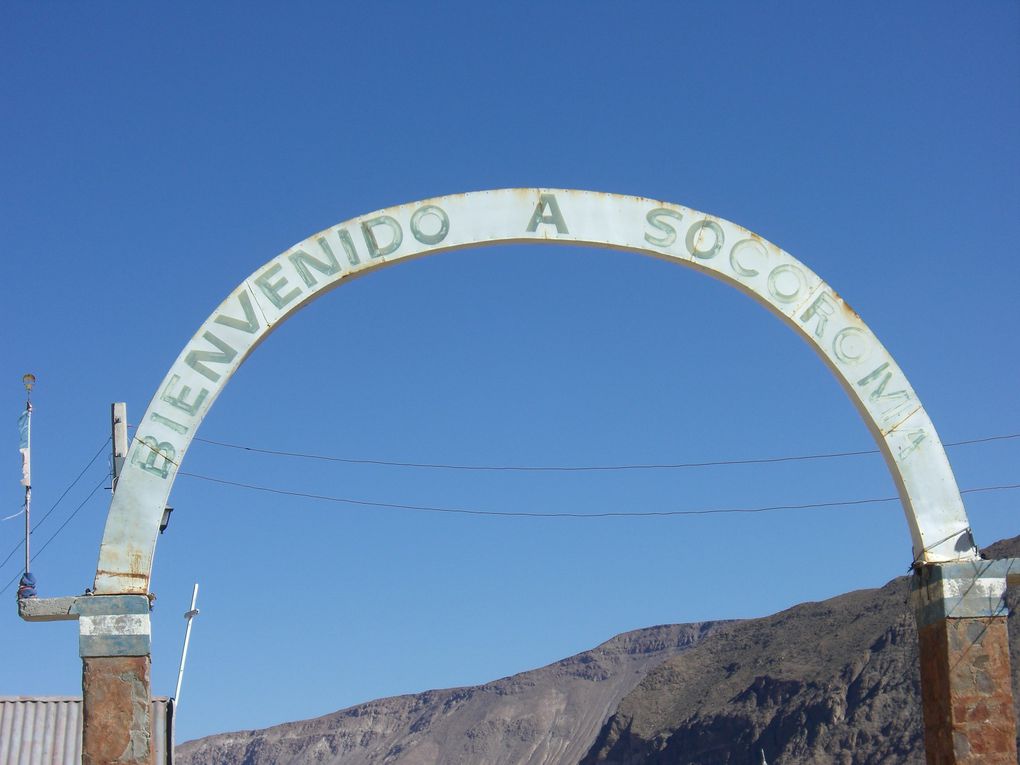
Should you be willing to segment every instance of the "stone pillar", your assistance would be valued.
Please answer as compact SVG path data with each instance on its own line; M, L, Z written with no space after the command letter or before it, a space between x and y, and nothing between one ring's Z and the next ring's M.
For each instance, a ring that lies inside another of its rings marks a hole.
M76 599L73 610L78 616L80 653L83 664L83 765L152 765L153 753L150 668L150 627L148 598L139 595L81 597Z
M927 765L957 765L983 763L991 765L1017 765L1016 726L1010 665L1005 594L1011 560L990 561L979 560L961 563L923 565L917 569L913 585L914 608L918 627L921 682Z

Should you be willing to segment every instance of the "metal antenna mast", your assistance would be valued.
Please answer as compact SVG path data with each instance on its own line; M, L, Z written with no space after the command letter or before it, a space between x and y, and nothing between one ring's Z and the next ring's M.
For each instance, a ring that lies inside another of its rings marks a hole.
M187 624L176 688L174 696L174 702L175 708L179 708L179 703L183 676L191 631L193 618L199 614L199 609L196 608L197 596L199 585L195 582L190 610L184 614Z

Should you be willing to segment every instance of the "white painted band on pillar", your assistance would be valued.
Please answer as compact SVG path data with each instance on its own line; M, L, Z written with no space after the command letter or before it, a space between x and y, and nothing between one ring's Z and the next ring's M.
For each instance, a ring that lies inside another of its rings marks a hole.
M117 635L150 635L150 615L130 614L118 614L116 615L79 616L79 635L88 636Z

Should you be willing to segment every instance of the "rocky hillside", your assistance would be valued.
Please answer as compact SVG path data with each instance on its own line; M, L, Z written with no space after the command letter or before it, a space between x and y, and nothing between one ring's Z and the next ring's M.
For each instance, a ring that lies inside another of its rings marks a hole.
M916 630L908 604L909 580L902 576L879 589L857 591L819 603L806 603L767 618L729 623L683 656L665 660L630 693L600 732L583 765L653 763L712 765L718 763L758 763L763 751L769 763L884 763L924 763L924 750ZM1020 692L1020 618L1016 613L1020 598L1013 589L1009 627L1015 692ZM1020 557L1019 537L995 544L984 552L989 557Z
M476 687L435 691L370 702L315 719L265 729L213 736L177 747L180 765L259 765L263 763L386 764L465 763L550 765L660 763L759 763L762 750L770 763L924 763L915 626L908 604L909 580L904 576L879 589L853 592L819 603L806 603L763 619L656 627L623 634L597 648L543 668ZM1015 683L1020 665L1020 617L1010 616L1010 634ZM988 557L1020 557L1019 537L992 545ZM1012 614L1020 598L1012 591Z
M304 763L356 765L397 762L402 765L548 763L576 763L585 755L606 719L614 712L619 703L652 668L698 644L723 622L655 627L622 634L596 648L548 666L476 687L440 690L373 701L315 719L281 725L262 730L217 735L183 744L176 749L178 765L285 765Z

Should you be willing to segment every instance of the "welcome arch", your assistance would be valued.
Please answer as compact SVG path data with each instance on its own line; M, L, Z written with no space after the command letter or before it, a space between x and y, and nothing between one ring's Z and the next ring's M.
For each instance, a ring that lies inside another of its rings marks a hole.
M978 557L961 497L942 444L926 412L900 368L859 316L817 275L791 255L736 224L686 207L638 197L562 189L507 189L446 196L388 208L335 225L305 239L263 265L242 282L205 321L176 359L140 420L112 500L101 545L95 581L95 594L148 594L158 528L175 476L204 416L239 366L269 333L305 305L356 276L409 259L461 248L512 243L574 244L638 252L698 270L741 290L769 309L806 340L836 376L856 406L880 448L895 481L911 533L914 562L927 563L974 560Z

